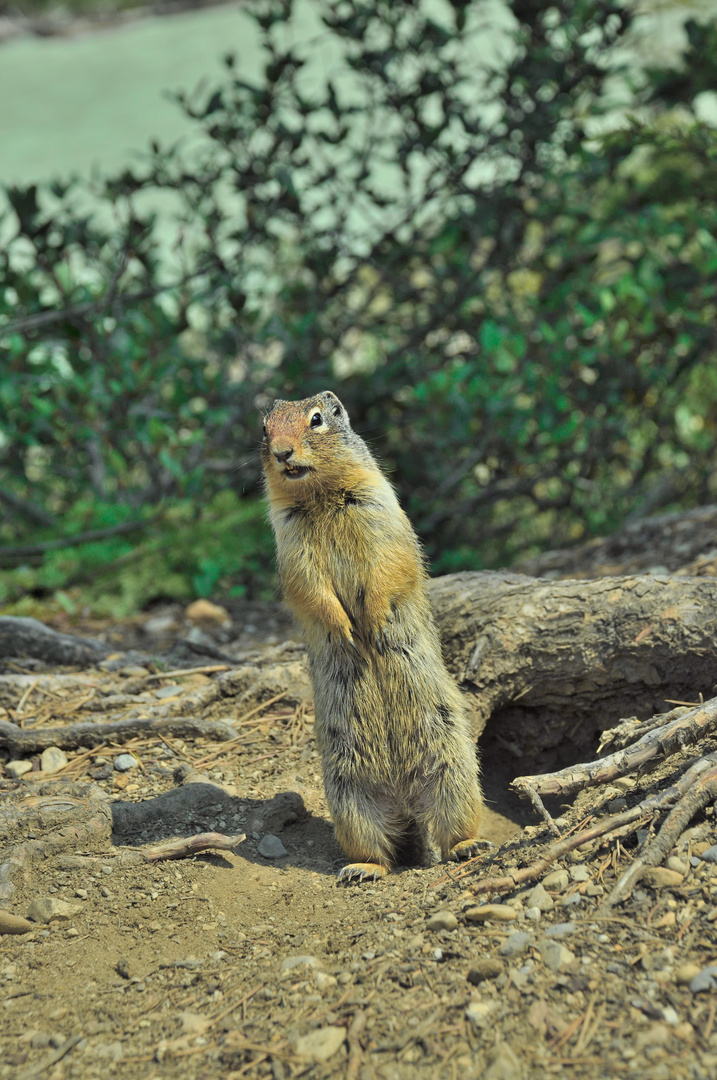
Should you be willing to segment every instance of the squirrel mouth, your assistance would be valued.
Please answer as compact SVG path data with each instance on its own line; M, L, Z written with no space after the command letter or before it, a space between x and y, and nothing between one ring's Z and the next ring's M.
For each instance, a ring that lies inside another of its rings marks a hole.
M292 480L304 477L310 470L310 468L306 466L297 466L299 465L292 466L286 465L284 469L284 476Z

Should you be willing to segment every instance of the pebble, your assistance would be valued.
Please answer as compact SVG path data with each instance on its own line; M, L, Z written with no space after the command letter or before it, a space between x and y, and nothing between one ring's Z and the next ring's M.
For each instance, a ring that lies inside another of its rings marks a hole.
M665 861L665 866L669 869L674 871L684 876L688 870L688 865L679 858L675 856L671 856Z
M561 907L568 907L579 906L582 902L583 899L579 892L575 892L565 896L561 900Z
M90 769L89 772L90 777L95 780L105 780L109 778L113 775L113 769L111 765L107 764L96 768Z
M271 859L277 859L287 855L287 850L280 839L275 835L268 833L263 837L258 846L258 851L263 857Z
M507 922L514 921L517 917L517 910L507 905L497 904L490 904L468 909L465 913L465 920L472 923L480 923L487 921Z
M530 921L537 923L541 917L541 911L539 907L535 906L532 906L525 909L525 918Z
M558 941L552 940L546 940L538 944L538 948L540 952L544 963L551 971L558 972L570 966L575 962L576 958L575 954L565 946Z
M595 897L604 896L605 890L603 886L599 884L592 884L587 885L585 892L587 897Z
M439 911L430 916L426 923L426 929L433 931L445 930L450 931L455 930L458 925L458 921L455 915L449 911Z
M554 901L548 894L543 884L539 882L531 891L526 900L527 907L537 907L540 912L546 912L551 910L554 905Z
M465 1015L473 1027L481 1029L486 1026L490 1021L492 1014L497 1009L497 1002L471 1001L466 1009Z
M585 882L590 880L590 873L587 867L581 864L570 866L569 873L570 877L573 882Z
M208 629L214 626L227 627L231 625L231 618L227 609L206 599L199 599L189 604L185 610L185 615L189 621Z
M162 699L173 697L181 693L183 688L177 684L171 684L159 688L154 691L155 698Z
M675 980L678 984L685 985L689 985L693 979L699 975L701 970L700 966L694 963L687 962L677 967L674 973Z
M287 957L281 962L279 970L281 976L285 977L291 972L298 968L319 969L321 965L318 959L310 955L299 955Z
M545 930L546 937L560 940L574 933L577 929L577 925L572 922L563 922L552 925Z
M51 897L38 897L32 902L28 911L28 918L38 923L48 923L54 920L67 921L82 911L82 905L78 903L72 903Z
M345 1040L347 1032L346 1028L328 1025L296 1039L295 1048L297 1056L318 1063L327 1061L339 1050Z
M702 860L708 862L713 863L717 863L717 845L712 845L704 850L701 854Z
M175 628L176 620L174 614L163 614L147 619L143 626L144 632L150 636L162 636Z
M130 665L120 669L118 673L122 676L128 678L142 678L148 676L150 673L147 667L139 665Z
M52 746L46 748L42 753L40 760L40 766L43 773L51 774L56 772L65 767L68 763L68 759L64 752L58 747Z
M319 990L327 990L337 985L337 978L333 976L320 971L315 971L313 975L315 985L316 985Z
M7 761L4 766L5 773L12 778L17 779L24 775L32 770L32 761L24 759Z
M689 983L689 990L694 994L705 991L712 990L717 990L717 966L711 965L702 969L698 974L693 977Z
M125 753L115 757L113 764L116 771L121 773L126 772L134 768L138 765L137 759L131 753Z
M485 958L476 962L475 966L468 971L467 981L473 985L478 985L482 982L499 977L503 973L504 967L503 962L496 958Z
M513 932L502 944L499 949L499 955L507 957L512 957L520 955L525 952L531 942L531 934L524 932Z
M542 879L542 885L545 890L560 892L564 890L568 885L570 880L568 872L563 869L559 869L552 872Z
M661 867L649 867L643 871L642 880L645 884L655 889L659 888L679 886L684 880L684 875L668 868L659 866Z

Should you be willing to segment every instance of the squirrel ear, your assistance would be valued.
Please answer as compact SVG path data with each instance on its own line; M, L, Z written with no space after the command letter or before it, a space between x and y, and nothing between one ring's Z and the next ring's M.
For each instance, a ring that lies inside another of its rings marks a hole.
M335 394L332 391L328 390L322 394L335 417L341 415L344 410L341 402Z

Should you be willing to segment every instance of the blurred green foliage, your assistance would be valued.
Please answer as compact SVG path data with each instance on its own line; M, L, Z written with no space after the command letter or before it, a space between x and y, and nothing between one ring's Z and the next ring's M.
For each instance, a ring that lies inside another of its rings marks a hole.
M714 499L717 380L713 331L717 269L717 136L694 116L692 101L717 63L716 27L690 25L688 51L679 70L654 72L624 67L631 9L611 3L566 0L550 5L514 0L486 64L476 64L475 51L489 8L479 1L317 0L325 30L322 39L292 46L292 0L251 0L266 60L261 84L247 84L229 56L222 85L177 99L198 132L190 146L151 146L142 163L94 187L91 213L80 182L9 190L0 271L0 542L16 547L123 521L153 519L146 531L28 558L0 553L5 603L28 591L79 589L96 606L123 613L155 597L263 590L270 576L271 541L259 507L258 416L274 396L301 397L331 386L386 465L438 571L508 564L520 555L614 529L628 517ZM172 192L175 229L171 252L162 247L151 199ZM616 112L616 95L631 106Z

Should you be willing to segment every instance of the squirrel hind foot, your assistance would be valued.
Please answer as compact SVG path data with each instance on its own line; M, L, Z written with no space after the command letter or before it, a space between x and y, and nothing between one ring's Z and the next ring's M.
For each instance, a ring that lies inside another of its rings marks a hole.
M388 867L375 863L350 863L343 867L337 876L337 882L348 883L382 879L388 872Z
M462 861L493 849L494 845L489 841L476 838L471 838L460 841L450 849L449 858L454 861Z

